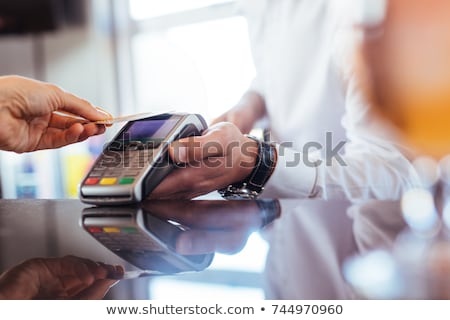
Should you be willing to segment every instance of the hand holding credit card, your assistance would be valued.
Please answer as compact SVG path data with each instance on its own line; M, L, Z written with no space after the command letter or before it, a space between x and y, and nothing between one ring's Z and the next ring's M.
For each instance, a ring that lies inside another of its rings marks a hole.
M72 120L82 123L93 123L101 125L111 125L116 123L132 121L146 118L159 115L166 113L170 113L174 112L172 109L171 111L157 112L159 113L151 112L139 113L130 115L120 116L114 118L110 118L101 120L93 121L86 119L70 113L61 111L56 111L52 113L66 117Z
M170 113L174 112L173 109L172 111L168 111L157 113L153 112L139 113L130 115L120 116L114 118L96 121L93 123L99 124L110 125L115 123L132 121L146 118L159 115L166 113Z

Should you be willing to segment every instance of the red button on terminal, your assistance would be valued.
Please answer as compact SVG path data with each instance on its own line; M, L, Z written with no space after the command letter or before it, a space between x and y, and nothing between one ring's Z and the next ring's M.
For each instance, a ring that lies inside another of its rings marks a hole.
M94 185L99 184L97 183L101 180L98 178L87 178L85 181L85 185Z
M102 233L103 231L104 230L100 227L88 227L87 230L91 233Z

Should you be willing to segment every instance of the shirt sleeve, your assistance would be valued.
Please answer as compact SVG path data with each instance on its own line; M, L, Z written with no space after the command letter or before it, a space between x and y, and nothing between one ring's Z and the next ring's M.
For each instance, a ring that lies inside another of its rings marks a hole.
M354 83L349 83L346 106L346 114L343 120L343 124L346 129L348 141L342 154L329 154L330 146L325 146L327 150L327 157L311 159L309 155L289 148L282 148L282 144L277 146L278 154L278 159L276 167L263 192L262 197L290 198L315 197L327 199L348 199L354 201L360 199L399 199L405 190L420 186L420 179L410 160L413 153L401 143L400 139L394 130L374 117L370 109L363 101Z

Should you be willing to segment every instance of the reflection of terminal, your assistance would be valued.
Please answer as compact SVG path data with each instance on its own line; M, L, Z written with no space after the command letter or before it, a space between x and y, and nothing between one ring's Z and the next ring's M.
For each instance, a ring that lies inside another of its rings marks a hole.
M202 255L183 255L176 252L176 240L185 231L185 227L172 221L158 218L149 212L137 207L92 207L84 210L82 223L86 231L92 235L95 239L126 261L143 270L141 274L167 274L191 271L200 271L208 267L212 261L214 253L206 253Z
M85 230L107 248L129 263L141 269L140 275L167 274L204 270L211 264L215 252L224 252L229 254L239 252L245 245L249 236L270 224L281 215L278 201L272 200L241 201L203 200L195 201L148 201L136 206L124 207L95 207L83 209L82 224Z

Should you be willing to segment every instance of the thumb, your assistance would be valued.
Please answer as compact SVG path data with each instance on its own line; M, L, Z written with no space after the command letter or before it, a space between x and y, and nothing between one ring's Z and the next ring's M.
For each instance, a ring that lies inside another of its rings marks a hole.
M170 156L175 163L191 163L200 162L204 159L211 157L222 157L226 155L228 150L234 146L239 146L240 131L233 125L229 123L221 123L206 130L202 136L197 136L181 139L171 144L169 151Z

